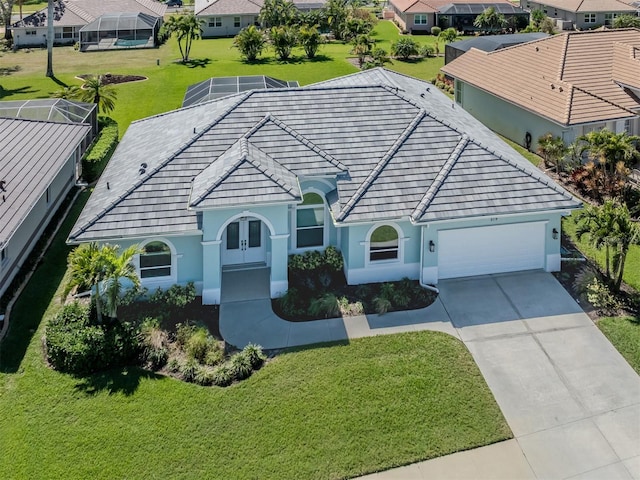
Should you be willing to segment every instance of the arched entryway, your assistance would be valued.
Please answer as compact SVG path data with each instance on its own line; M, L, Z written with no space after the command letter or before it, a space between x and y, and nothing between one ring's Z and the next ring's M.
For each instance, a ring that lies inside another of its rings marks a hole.
M244 216L232 220L226 226L222 235L221 258L223 267L233 267L266 266L267 262L267 255L268 231L269 229L261 219L253 216Z

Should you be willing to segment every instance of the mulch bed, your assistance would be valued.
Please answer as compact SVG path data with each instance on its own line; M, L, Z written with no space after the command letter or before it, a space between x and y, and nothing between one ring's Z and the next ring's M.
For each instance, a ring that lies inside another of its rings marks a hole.
M101 85L111 85L132 82L138 81L147 80L147 77L143 76L129 75L121 75L108 73L102 75ZM79 75L76 77L84 80L93 74L84 74L83 75Z

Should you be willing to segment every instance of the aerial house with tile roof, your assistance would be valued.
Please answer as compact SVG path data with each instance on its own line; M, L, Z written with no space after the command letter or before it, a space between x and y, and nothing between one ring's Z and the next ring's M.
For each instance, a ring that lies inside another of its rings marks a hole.
M54 45L72 45L79 41L80 51L138 48L150 48L156 45L157 35L167 9L166 5L154 0L59 0L54 3ZM46 46L47 24L47 7L13 24L11 28L15 47Z
M636 15L640 9L631 5L627 2L620 0L520 0L520 6L529 10L542 10L546 15L554 20L559 28L563 30L584 29L591 29L603 26L611 26L616 17L623 15Z
M248 91L133 122L127 131L70 234L69 243L108 242L125 247L136 243L146 250L134 261L143 285L152 288L193 281L208 305L220 302L222 273L231 269L269 267L271 297L281 296L288 289L287 255L334 246L343 254L345 277L350 284L395 280L407 277L433 285L441 279L530 269L559 270L561 218L581 204L429 83L380 68L304 87Z
M537 138L549 132L562 137L568 145L581 135L605 127L616 133L624 131L636 135L640 134L640 29L617 29L600 31L570 32L492 52L483 52L474 48L442 68L444 72L455 79L455 99L457 103L493 130L516 142L533 150L537 149Z

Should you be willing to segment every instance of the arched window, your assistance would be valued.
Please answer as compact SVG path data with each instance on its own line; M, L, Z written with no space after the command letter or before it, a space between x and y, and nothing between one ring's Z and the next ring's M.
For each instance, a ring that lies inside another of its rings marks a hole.
M172 275L172 253L170 247L165 243L161 241L152 241L143 246L144 253L140 253L139 261L140 278L145 279L145 278L166 277Z
M323 247L325 242L325 206L323 198L319 193L309 192L303 195L303 204L296 206L296 248L304 248Z
M397 230L393 227L389 225L382 225L374 230L370 236L369 247L369 259L371 262L388 260L397 260L399 257L399 235Z

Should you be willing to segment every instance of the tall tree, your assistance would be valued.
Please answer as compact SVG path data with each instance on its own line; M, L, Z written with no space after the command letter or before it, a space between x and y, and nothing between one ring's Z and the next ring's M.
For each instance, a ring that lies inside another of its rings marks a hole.
M54 30L53 24L54 20L54 0L48 0L47 9L47 65L46 76L50 78L54 78L53 65L53 52Z
M265 27L290 26L296 23L298 15L298 10L295 6L294 3L288 0L265 0L259 14L259 20Z
M192 42L197 39L201 38L202 32L203 20L197 18L193 13L181 15L173 15L166 20L163 25L161 31L161 35L172 36L176 37L179 49L182 59L182 63L188 63Z
M97 106L99 111L106 114L110 113L115 107L115 102L117 98L117 91L111 86L103 84L102 75L91 75L85 79L84 86L77 91L77 97L80 101L88 103L95 103Z
M322 42L322 37L319 32L316 26L308 26L302 25L298 32L298 39L301 45L305 51L306 56L310 59L313 59L315 57L320 45Z
M5 33L4 35L4 39L9 40L12 38L11 31L11 24L12 10L16 0L0 0L0 17L4 25L4 29Z
M279 59L285 61L289 59L293 49L297 44L297 32L295 27L283 25L278 27L272 27L270 30L269 35L271 43Z
M473 23L475 27L492 32L496 30L500 30L504 28L508 23L503 14L499 12L492 6L484 9L482 13L477 16Z
M260 56L266 45L266 40L264 34L257 28L253 25L252 25L241 30L239 34L234 39L233 46L238 49L243 57L249 62L254 62Z
M348 10L349 0L328 0L324 7L324 11L328 26L331 31L334 35L336 39L341 39L345 29L345 24L349 14Z

